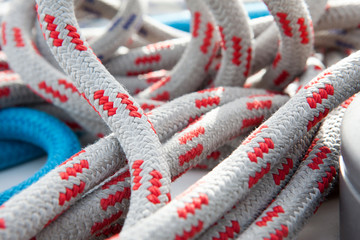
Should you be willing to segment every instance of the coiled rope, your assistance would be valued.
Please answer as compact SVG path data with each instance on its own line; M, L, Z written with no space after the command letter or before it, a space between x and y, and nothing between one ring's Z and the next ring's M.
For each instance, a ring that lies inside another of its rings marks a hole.
M240 1L193 0L187 2L192 17L191 34L187 35L160 26L143 16L141 1L127 1L125 7L119 9L97 0L99 12L114 20L100 37L89 31L89 42L81 32L76 17L72 0L52 1L37 0L38 23L36 23L35 1L13 0L1 26L1 45L5 54L0 60L5 71L0 82L0 89L8 89L0 100L0 107L28 104L54 114L77 130L102 138L77 153L33 184L8 200L0 209L0 235L2 239L103 239L111 236L115 239L280 239L293 238L334 185L338 173L339 139L339 127L344 112L353 97L360 89L360 53L356 52L357 16L350 11L360 6L356 1L336 3L329 1L265 1L272 16L250 22ZM195 166L212 170L174 200L170 195L170 183ZM315 52L326 51L329 46L344 54L353 53L325 70L320 57ZM130 37L148 45L133 49L129 48L126 53L113 53L121 45L127 45ZM346 35L331 30L335 27L338 31L346 29ZM40 41L43 33L48 47ZM322 39L331 35L331 41L326 42ZM35 37L40 51L32 41Z

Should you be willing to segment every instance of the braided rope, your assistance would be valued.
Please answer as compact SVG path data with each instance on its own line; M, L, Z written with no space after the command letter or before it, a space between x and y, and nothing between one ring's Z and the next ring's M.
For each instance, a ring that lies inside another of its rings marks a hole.
M13 196L37 181L53 168L61 163L75 152L77 152L80 148L79 142L78 142L74 133L59 121L43 113L23 108L16 108L12 109L0 110L0 115L1 123L0 132L3 140L7 139L25 141L29 142L31 138L31 143L43 148L48 154L48 161L43 167L32 176L19 184L8 189L0 193L0 204L2 204ZM49 133L45 135L38 134L42 132ZM19 121L23 127L19 127ZM57 129L55 131L49 132L53 129ZM26 120L22 119L26 116Z
M98 10L99 16L114 19L101 35L90 30L86 35L81 33L76 20L73 1L38 1L39 23L33 32L34 2L22 0L14 0L1 26L1 45L6 55L0 53L0 107L27 105L48 112L72 126L73 130L82 134L89 133L103 138L85 148L26 189L10 199L0 209L0 239L102 239L115 235L112 239L216 239L293 238L329 191L338 173L339 125L343 114L353 95L360 90L358 79L360 53L356 52L324 71L323 60L330 65L357 48L354 10L359 6L357 2L331 3L325 8L326 1L266 1L272 16L249 22L239 2L205 0L187 1L192 17L191 38L177 38L184 35L165 27L140 13L140 1L128 1L125 7L119 9L104 1L77 1L76 6L85 18L88 11ZM213 169L182 194L171 200L169 184L191 168ZM330 55L326 48L323 53L312 56L315 47L337 47L336 55ZM131 47L139 45L143 47L128 50L125 54L114 53L120 45ZM131 18L132 14L136 14L129 31L123 29L122 20ZM331 30L336 25L340 30L351 29L342 35ZM257 74L247 77L265 67L265 75ZM110 74L101 63L97 57L103 58ZM289 96L275 93L268 90L286 92ZM227 85L244 85L244 88L222 86ZM89 36L92 50L84 37ZM260 125L257 129L248 136L249 131ZM257 86L265 89L246 88L250 86ZM32 42L35 37L38 50ZM42 41L42 31L46 39ZM131 38L134 44L127 42Z

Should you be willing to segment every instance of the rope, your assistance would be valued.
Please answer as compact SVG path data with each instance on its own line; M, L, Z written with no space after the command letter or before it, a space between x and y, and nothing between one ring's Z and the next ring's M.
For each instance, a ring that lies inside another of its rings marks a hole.
M81 148L75 134L58 120L52 117L40 112L23 108L8 108L0 111L0 117L1 121L0 134L2 140L6 139L23 141L31 143L40 147L47 152L48 156L47 163L31 177L17 185L0 193L0 204L2 204L13 196L37 181L43 176L56 166L60 164L70 156ZM15 164L11 160L8 164ZM19 161L20 159L14 160Z
M37 0L37 23L34 1L12 0L9 11L2 17L0 67L0 107L6 108L24 104L46 112L66 123L77 133L90 135L99 139L79 151L34 183L8 200L0 209L0 239L104 239L108 237L112 239L293 239L334 185L339 171L337 160L340 153L339 129L342 117L353 95L360 91L358 80L360 69L356 24L357 16L353 13L359 4L355 2L299 1L265 1L272 16L249 20L241 2L206 0L186 1L192 17L190 35L165 27L144 14L145 10L141 1L126 1L124 6L119 7L105 1L78 1L75 8L72 0L52 1ZM192 168L206 169L210 172L176 198L171 199L170 184ZM90 29L81 32L75 14L75 10L84 19L97 17L112 19L100 34Z

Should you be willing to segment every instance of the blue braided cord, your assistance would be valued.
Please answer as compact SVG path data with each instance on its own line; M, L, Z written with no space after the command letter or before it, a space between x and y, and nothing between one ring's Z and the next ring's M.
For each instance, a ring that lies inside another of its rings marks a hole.
M161 22L167 25L180 30L188 32L190 31L190 12L188 11L181 11L181 12L166 14L153 15L152 17ZM270 14L266 6L263 2L248 2L243 5L248 13L250 19L256 18L269 15Z
M48 155L48 159L45 165L31 177L17 185L1 193L0 194L0 205L9 199L10 197L19 192L38 180L41 177L81 149L80 144L76 136L67 126L57 119L45 113L35 110L24 108L9 108L7 109L0 110L0 139L5 140L17 140L33 144L45 150Z
M27 143L19 141L12 140L8 140L6 141L0 140L0 170L6 169L19 164L35 159L45 155L46 153L40 148L32 144Z

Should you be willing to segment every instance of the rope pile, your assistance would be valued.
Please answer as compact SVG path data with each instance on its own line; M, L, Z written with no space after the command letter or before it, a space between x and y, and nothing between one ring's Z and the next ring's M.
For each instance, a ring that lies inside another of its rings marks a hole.
M360 54L357 43L360 1L264 0L272 16L249 20L242 2L235 0L188 0L187 5L191 13L191 33L187 34L163 25L145 15L146 6L141 0L125 1L118 7L106 1L38 0L12 0L8 12L1 17L0 92L0 108L7 108L21 105L44 111L59 118L79 134L89 134L100 139L75 154L35 182L6 201L0 208L0 239L7 239L180 239L293 239L331 190L337 179L339 168L338 159L340 152L340 125L344 113L356 93L360 91ZM171 199L170 183L194 167L210 170L207 174L175 199ZM109 25L100 32L80 29L75 13L81 22L98 17L111 19Z

